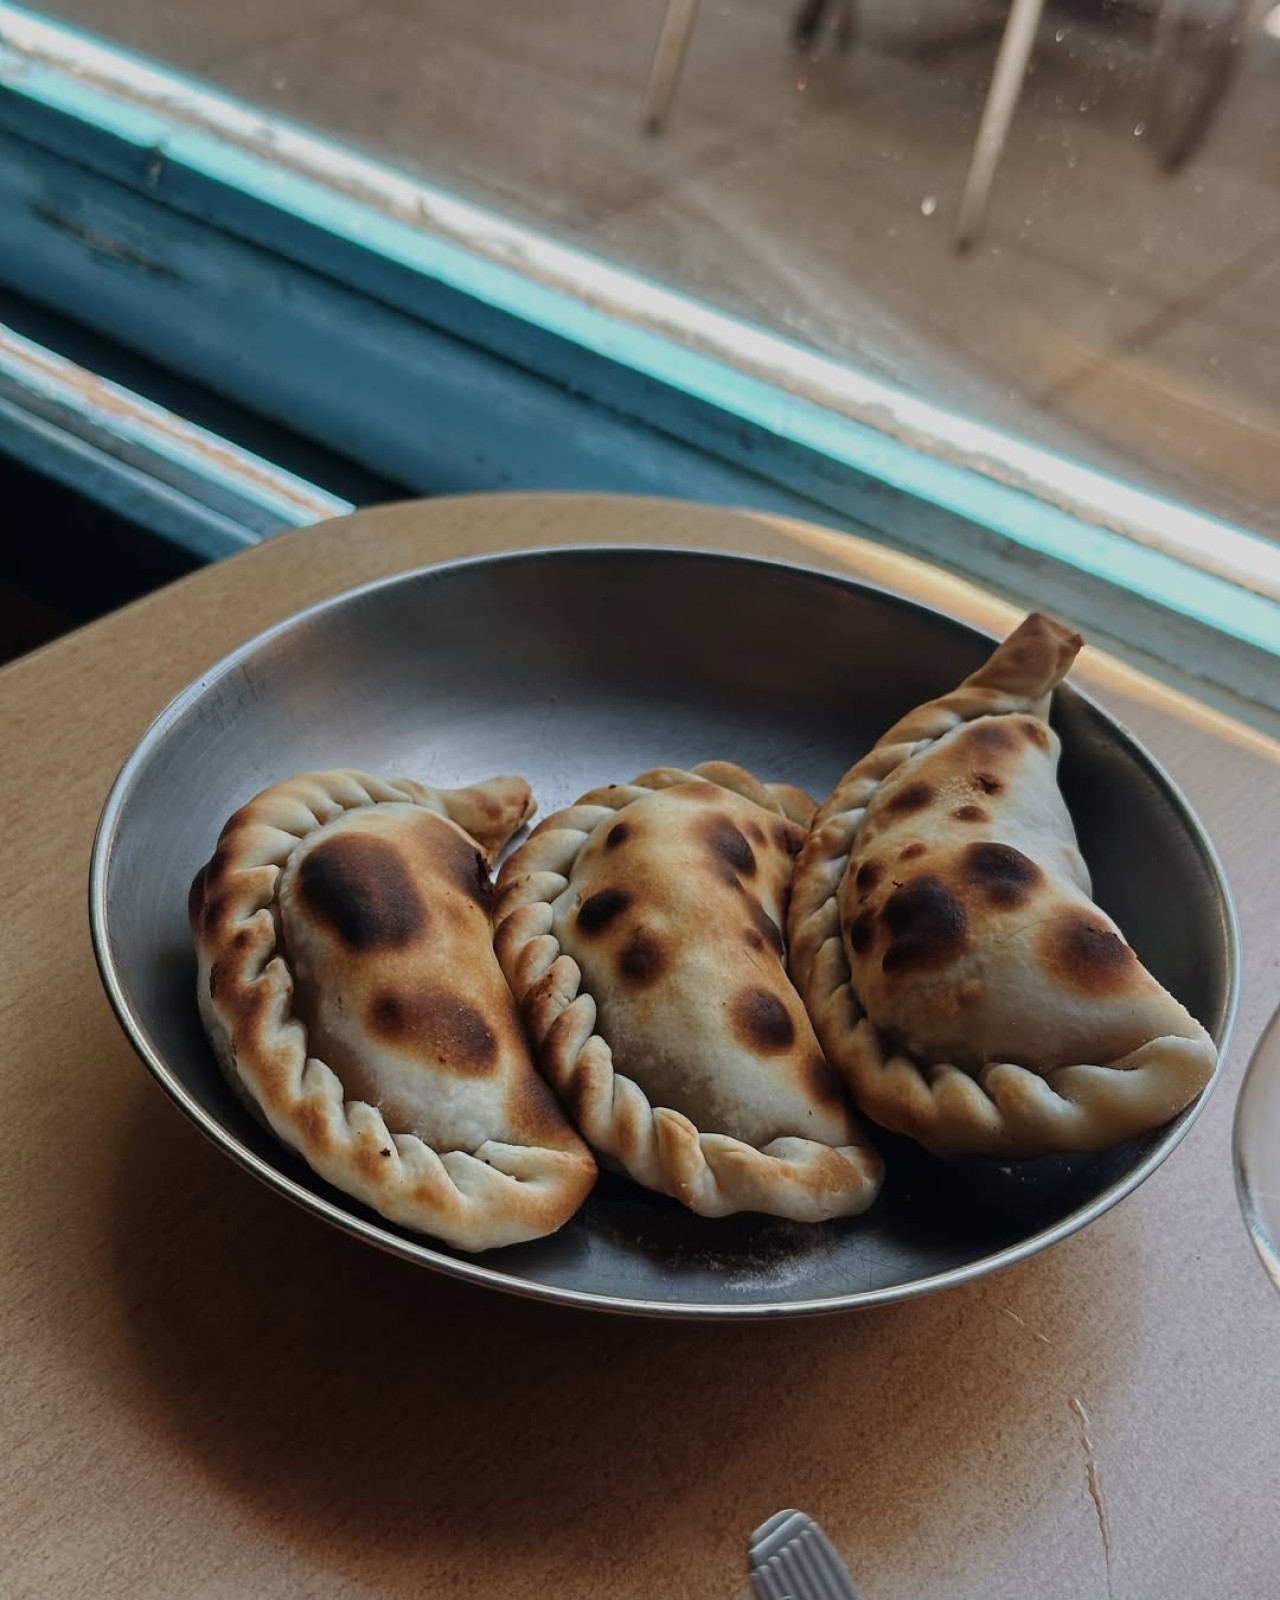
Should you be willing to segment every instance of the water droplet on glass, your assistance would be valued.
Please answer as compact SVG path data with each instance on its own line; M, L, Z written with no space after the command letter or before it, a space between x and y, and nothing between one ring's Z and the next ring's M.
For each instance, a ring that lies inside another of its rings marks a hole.
M1055 34L1055 42L1062 43L1066 37L1068 30L1065 28L1059 28Z
M807 78L799 78L796 85L798 91L803 92L807 89Z
M929 217L935 214L938 203L936 197L932 195L927 195L921 200L920 207L921 211L924 216Z
M1204 194L1204 185L1198 182L1194 184L1194 192L1197 194Z
M1145 122L1139 121L1135 126L1133 131L1135 137L1142 137L1146 130L1146 126Z
M1087 99L1079 102L1079 108L1080 112L1086 112L1089 108L1090 103Z

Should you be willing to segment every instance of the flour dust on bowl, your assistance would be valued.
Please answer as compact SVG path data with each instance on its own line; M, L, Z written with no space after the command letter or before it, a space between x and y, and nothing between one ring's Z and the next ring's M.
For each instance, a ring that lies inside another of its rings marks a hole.
M167 1094L226 1154L305 1210L380 1248L457 1277L533 1297L624 1313L715 1318L806 1314L893 1301L974 1278L1032 1254L1086 1225L1135 1188L1186 1133L1205 1096L1166 1126L1117 1150L1016 1162L934 1160L903 1139L878 1136L889 1172L878 1202L862 1217L810 1225L745 1214L711 1221L608 1173L569 1224L548 1238L468 1258L394 1226L328 1186L258 1125L221 1077L198 1017L185 893L228 816L252 795L291 774L342 766L456 787L502 771L525 776L545 817L589 790L655 768L723 759L819 796L906 710L950 688L987 658L992 640L943 614L846 579L762 559L654 548L610 547L524 552L408 572L314 606L250 642L189 686L147 731L110 792L95 845L90 887L92 933L103 981L125 1031ZM1238 966L1233 909L1215 853L1190 809L1158 765L1090 698L1066 686L1055 695L1052 722L1062 739L1061 783L1101 907L1115 919L1150 972L1224 1044L1234 1008Z

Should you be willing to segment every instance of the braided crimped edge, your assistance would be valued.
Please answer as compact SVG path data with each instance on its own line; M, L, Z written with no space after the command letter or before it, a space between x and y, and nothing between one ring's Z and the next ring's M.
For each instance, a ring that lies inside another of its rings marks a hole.
M724 1134L701 1132L688 1117L673 1109L653 1106L637 1082L614 1069L611 1046L595 1029L598 1009L577 962L563 950L553 930L553 903L567 888L577 855L598 827L639 798L673 784L707 780L795 820L798 790L762 785L744 770L716 761L685 770L664 767L640 775L633 783L593 790L573 805L546 819L503 867L498 878L495 949L533 1037L545 1075L572 1110L576 1125L591 1145L645 1187L673 1196L699 1215L714 1217L753 1210L805 1222L861 1213L875 1200L883 1179L883 1162L868 1142L835 1147L797 1136L780 1136L761 1149Z
M197 991L202 1019L221 1067L233 1089L284 1144L299 1153L320 1176L392 1220L466 1250L480 1250L543 1236L569 1218L590 1189L596 1173L587 1153L485 1141L473 1153L461 1149L439 1152L413 1133L392 1134L376 1106L345 1099L342 1081L328 1065L307 1053L305 1025L292 1013L294 983L281 941L276 894L281 875L299 844L346 812L386 804L413 804L462 825L453 811L482 825L486 818L475 810L476 790L447 791L341 769L288 779L262 792L236 813L233 858L219 878L216 895L225 905L216 941L205 936L205 867L192 885L191 919L199 960ZM506 832L514 832L531 810L531 804ZM490 817L488 837L498 840Z
M838 896L866 809L877 790L893 773L964 723L990 716L1038 713L1045 697L1008 695L964 685L953 694L920 707L906 717L849 772L817 814L797 864L789 917L792 974L828 1059L842 1072L860 1109L878 1125L909 1136L938 1156L985 1155L1024 1158L1051 1153L1105 1149L1151 1131L1184 1109L1211 1078L1217 1052L1207 1032L1191 1018L1194 1036L1164 1035L1107 1065L1064 1065L1042 1075L1014 1063L990 1062L974 1074L949 1063L924 1064L891 1049L856 997L839 921Z

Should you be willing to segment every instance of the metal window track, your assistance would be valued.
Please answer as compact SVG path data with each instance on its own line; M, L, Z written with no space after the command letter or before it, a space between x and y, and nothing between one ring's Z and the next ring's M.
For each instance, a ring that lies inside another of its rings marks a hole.
M0 325L0 450L204 559L216 560L289 527L303 526L350 511L351 504Z

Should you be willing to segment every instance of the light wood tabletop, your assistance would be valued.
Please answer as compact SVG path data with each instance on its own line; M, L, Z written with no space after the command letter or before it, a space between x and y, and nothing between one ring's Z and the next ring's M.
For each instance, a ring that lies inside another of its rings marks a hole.
M296 1210L233 1166L184 1121L148 1077L119 1031L97 979L86 920L86 875L95 822L115 772L162 704L232 647L303 605L369 578L485 550L610 540L739 549L869 578L996 631L1016 618L1010 607L899 555L806 525L661 502L511 495L385 507L278 539L175 584L0 672L4 744L0 1028L7 1151L3 1171L1 1591L7 1596L348 1596L573 1597L746 1596L746 1536L775 1509L797 1505L821 1519L867 1600L1132 1600L1280 1594L1280 1305L1249 1245L1234 1196L1229 1132L1240 1075L1280 990L1280 746L1089 648L1075 674L1171 771L1217 842L1238 900L1246 970L1238 1025L1221 1082L1188 1138L1139 1190L1095 1224L1027 1262L965 1287L877 1311L771 1324L650 1323L543 1306L463 1285L375 1252Z

